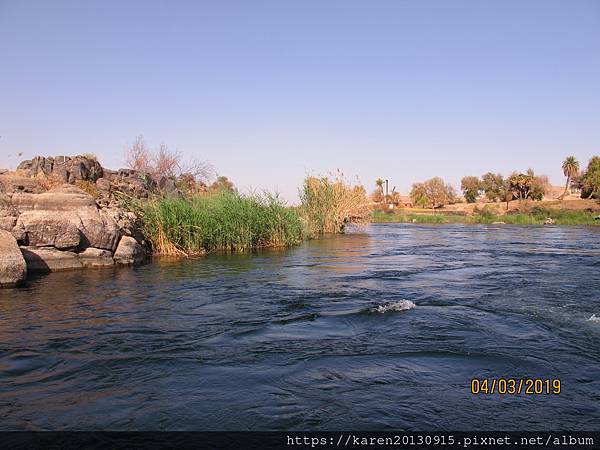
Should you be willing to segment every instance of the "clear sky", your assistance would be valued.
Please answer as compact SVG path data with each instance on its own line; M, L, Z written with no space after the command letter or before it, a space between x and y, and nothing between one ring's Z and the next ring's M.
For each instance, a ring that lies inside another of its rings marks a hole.
M304 174L341 170L349 177L357 176L371 190L377 177L388 178L403 193L415 182L438 175L458 186L462 176L533 168L559 185L564 182L560 168L563 157L574 153L584 165L592 154L600 154L600 0L528 1L275 0L271 1L56 1L0 0L0 167L13 167L24 157L94 152L109 169L123 166L125 146L141 133L153 146L163 142L185 154L209 161L220 175L228 175L240 188L275 189L294 202Z

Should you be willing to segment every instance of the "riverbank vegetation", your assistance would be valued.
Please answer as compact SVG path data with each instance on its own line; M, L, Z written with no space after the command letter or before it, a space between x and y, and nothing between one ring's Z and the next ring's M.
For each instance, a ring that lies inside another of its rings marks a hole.
M348 224L366 224L370 216L370 208L364 188L347 182L340 172L332 176L307 176L300 191L301 204L296 207L290 207L276 195L267 193L249 195L240 193L226 176L220 176L211 184L207 184L206 164L183 165L179 152L172 152L163 144L155 151L149 149L142 136L138 136L128 152L127 160L132 170L139 172L141 178L154 177L167 177L172 188L169 192L155 190L149 198L141 199L122 197L123 204L136 213L142 231L151 244L154 254L188 256L213 251L244 251L268 247L285 247L295 245L307 238L313 238L326 233L341 233Z
M567 210L539 207L534 207L528 212L515 211L505 214L500 214L497 208L490 207L487 205L480 209L476 209L473 215L454 214L435 212L428 214L414 212L392 212L374 211L371 219L373 223L413 223L430 224L453 223L478 224L501 224L524 225L544 225L550 217L555 225L600 225L600 220L595 219L598 214L588 211Z
M598 225L593 209L577 210L531 206L545 197L550 187L547 176L535 174L533 170L514 172L505 178L501 174L489 172L480 177L470 176L463 178L461 184L462 196L458 195L454 188L438 176L413 185L409 197L388 190L388 180L378 179L370 202L362 185L347 182L341 173L325 176L306 176L299 191L300 205L289 207L276 194L241 194L227 177L220 176L210 185L209 165L195 162L183 165L180 153L171 151L163 144L155 150L150 150L140 135L131 147L128 157L130 166L145 176L168 178L175 189L133 202L144 234L151 243L154 253L166 255L194 255L212 251L244 251L266 247L283 247L295 245L308 238L314 238L324 234L343 232L347 224L365 224L369 222L520 224ZM600 158L593 157L586 170L580 172L576 157L565 158L562 168L567 179L564 191L558 198L562 201L570 189L594 197L600 190ZM475 206L461 212L460 204ZM486 201L495 203L481 205Z
M145 201L138 201L130 206L138 215L143 233L151 243L155 254L190 256L212 251L243 251L271 247L285 247L299 244L304 238L313 238L326 233L341 233L348 224L366 224L371 216L363 186L352 186L340 178L316 177L307 177L304 182L300 207L289 207L277 196L266 193L261 195L243 195L232 189L211 190L199 194L184 196L167 196Z
M291 246L300 243L305 235L303 224L297 212L284 204L278 197L270 195L242 195L236 192L222 190L189 197L176 197L170 196L139 204L138 210L144 235L151 241L154 253L162 255L195 255L215 250L226 251L244 251L258 248Z
M330 233L341 233L347 224L367 224L370 216L370 208L364 187L358 184L353 186L345 180L341 172L333 176L318 177L310 176L305 178L300 194L301 204L298 211L304 222L307 235L314 236Z
M402 195L395 191L395 185L390 194L387 188L389 180L377 179L376 189L371 195L373 213L372 222L448 223L452 222L471 223L487 223L500 222L518 224L538 224L542 223L599 225L600 202L594 200L600 200L600 156L593 156L582 170L576 156L567 156L562 162L561 169L566 181L562 186L552 186L547 176L535 173L532 168L524 172L515 171L506 176L489 171L481 176L466 176L461 179L460 187L461 191L458 195L451 185L438 176L412 185L410 195Z

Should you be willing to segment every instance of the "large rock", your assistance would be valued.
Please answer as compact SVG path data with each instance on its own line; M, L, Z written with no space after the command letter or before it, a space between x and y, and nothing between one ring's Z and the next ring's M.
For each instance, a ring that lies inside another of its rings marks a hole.
M116 222L107 213L102 210L96 209L84 209L76 211L79 220L78 227L82 235L82 247L95 247L114 251L122 234L121 230Z
M171 177L162 176L158 179L157 184L158 188L164 193L175 193L178 191L176 185L174 181Z
M127 236L123 236L120 241L118 247L114 254L114 259L117 264L123 264L127 265L136 264L143 262L145 255L144 249L133 237Z
M16 223L14 235L26 245L39 247L52 246L62 250L74 250L80 245L81 239L81 235L76 223L69 213L63 211L50 213L47 211L33 210L35 211L25 211L19 217Z
M65 185L42 194L13 194L12 203L21 213L12 233L21 244L31 246L53 246L60 249L77 249L82 250L88 247L94 247L114 251L120 238L123 233L114 218L110 214L99 209L93 197L76 187L69 185Z
M52 248L46 248L26 247L22 246L21 251L27 265L27 270L34 272L45 272L71 270L83 268L83 263L76 253L67 251L62 251Z
M94 182L103 175L103 168L95 158L80 155L72 157L65 156L47 157L43 157L39 156L32 159L21 162L17 169L31 176L35 176L41 173L47 176L51 175L55 175L63 179L64 183L73 183L78 180L89 181Z
M29 247L23 246L20 248L26 263L29 271L38 272L53 272L79 269L89 267L108 267L114 265L114 261L111 252L106 250L94 248L88 248L80 253L66 251L62 251L49 247Z
M94 198L80 189L74 186L66 184L40 194L20 193L16 193L12 195L11 203L20 212L32 210L59 211L68 211L81 208L97 208Z
M105 267L114 265L115 262L113 258L113 255L110 251L96 248L91 248L91 247L78 254L78 257L81 261L83 267Z
M0 287L11 287L17 285L26 278L27 270L26 263L14 237L8 232L0 229Z

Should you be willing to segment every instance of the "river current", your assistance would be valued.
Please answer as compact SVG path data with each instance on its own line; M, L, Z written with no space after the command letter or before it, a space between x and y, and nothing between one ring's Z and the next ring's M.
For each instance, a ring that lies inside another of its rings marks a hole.
M184 261L159 261L138 267L57 273L34 277L23 288L0 291L0 430L279 430L283 429L530 430L557 429L594 430L600 422L600 228L448 225L378 224L358 232L306 242L299 247L240 255L215 255ZM560 395L474 395L470 393L471 378L560 378L562 386Z

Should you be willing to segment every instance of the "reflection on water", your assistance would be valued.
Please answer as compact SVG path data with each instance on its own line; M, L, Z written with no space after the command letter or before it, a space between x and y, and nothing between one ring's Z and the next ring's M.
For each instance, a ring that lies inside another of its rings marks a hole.
M263 251L245 255L215 255L188 261L161 261L134 269L118 268L52 274L34 278L22 289L0 291L0 428L5 429L403 429L594 429L600 419L600 322L594 319L600 315L600 232L597 228L382 224L372 226L365 232L325 238L292 249ZM522 397L472 396L469 391L471 377L505 377L561 378L564 392L559 396Z

